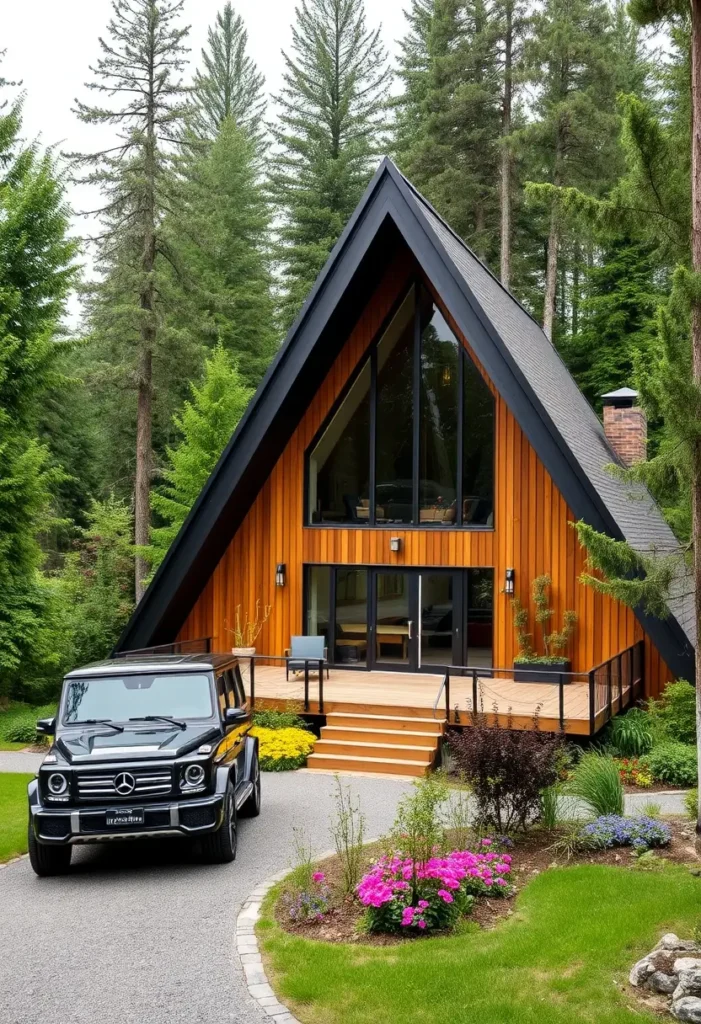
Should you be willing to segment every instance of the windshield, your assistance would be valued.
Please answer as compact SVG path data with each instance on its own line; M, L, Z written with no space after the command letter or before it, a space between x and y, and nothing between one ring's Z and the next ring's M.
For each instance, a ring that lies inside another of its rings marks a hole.
M213 713L210 683L208 675L195 673L163 674L146 673L121 676L108 676L85 679L69 679L67 683L63 716L64 725L91 719L125 722L133 718L149 716L164 716L176 719L210 718Z

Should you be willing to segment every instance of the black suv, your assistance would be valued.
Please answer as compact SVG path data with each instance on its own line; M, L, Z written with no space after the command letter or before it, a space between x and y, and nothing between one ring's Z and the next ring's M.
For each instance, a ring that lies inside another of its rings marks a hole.
M237 659L230 655L132 655L75 669L65 677L57 717L38 721L37 729L56 738L29 788L29 857L37 875L54 875L68 870L73 844L150 836L198 836L208 862L230 863L236 855L237 816L257 816L260 811L260 780L257 738L248 735L252 723Z

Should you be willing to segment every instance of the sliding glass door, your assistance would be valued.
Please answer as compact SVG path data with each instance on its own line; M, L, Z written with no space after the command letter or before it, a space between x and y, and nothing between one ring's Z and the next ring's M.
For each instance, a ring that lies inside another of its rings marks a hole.
M305 578L305 629L307 633L326 636L330 662L338 666L383 670L440 672L446 665L480 667L492 665L493 607L493 572L491 568L450 569L315 565L307 567Z

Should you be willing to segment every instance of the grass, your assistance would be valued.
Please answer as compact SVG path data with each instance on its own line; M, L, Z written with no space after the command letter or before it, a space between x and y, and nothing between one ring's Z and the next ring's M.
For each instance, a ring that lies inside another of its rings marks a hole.
M0 863L27 851L27 785L34 776L30 774L12 773L0 773Z
M304 1024L425 1024L433 1020L448 1024L500 1024L517 1019L520 1024L570 1024L573 1020L603 1024L625 1024L656 1019L632 1003L621 987L632 964L670 930L688 937L698 917L701 882L683 867L671 866L662 874L596 865L551 869L535 878L519 895L514 915L487 932L467 928L455 936L386 947L333 944L303 940L282 931L272 917L274 892L269 895L258 930L268 971L278 995Z

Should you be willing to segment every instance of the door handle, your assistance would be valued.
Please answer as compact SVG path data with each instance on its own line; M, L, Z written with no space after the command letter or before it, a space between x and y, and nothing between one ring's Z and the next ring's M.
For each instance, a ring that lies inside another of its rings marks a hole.
M413 622L412 620L408 620L408 638L409 640L413 639Z

